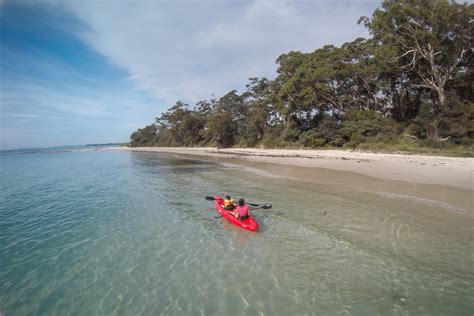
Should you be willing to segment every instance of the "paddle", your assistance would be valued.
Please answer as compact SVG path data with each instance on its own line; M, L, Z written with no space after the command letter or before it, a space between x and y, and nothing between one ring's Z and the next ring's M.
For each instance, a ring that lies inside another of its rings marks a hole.
M266 204L259 207L249 209L252 210L250 211L261 209L271 209L272 207L272 205L270 204ZM216 218L220 218L223 216L221 215L219 216L213 217Z
M266 209L264 210L273 208L271 204L267 204L261 205L261 206L257 204L247 203L249 205L256 206L258 207L252 208L249 210ZM210 196L205 196L206 200L213 201L215 200L215 198ZM222 217L222 215L219 216L213 217L217 219Z
M255 208L250 209L252 210L261 209L271 209L272 207L272 205L270 204L266 204Z
M262 206L259 205L260 204L248 203L249 202L245 203L251 206L260 207L258 208L262 207L263 209L267 209L271 208L271 204L266 204ZM210 196L206 196L205 199L210 201L214 201L215 199L215 198ZM264 208L263 206L267 206L270 205L270 207L268 207Z

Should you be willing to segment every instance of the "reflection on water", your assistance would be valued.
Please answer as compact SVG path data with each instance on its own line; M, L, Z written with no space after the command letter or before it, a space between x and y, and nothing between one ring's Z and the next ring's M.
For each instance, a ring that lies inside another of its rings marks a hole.
M50 155L26 155L13 159L6 155L1 156L0 203L0 309L8 315L39 314L209 314L213 315L256 314L281 315L324 314L473 314L474 293L472 212L449 212L441 206L399 196L395 198L373 193L342 190L337 186L268 177L232 165L149 153L107 152L75 152ZM272 203L273 210L254 210L260 229L258 233L247 232L215 217L217 213L204 197L215 193L242 196L255 203Z

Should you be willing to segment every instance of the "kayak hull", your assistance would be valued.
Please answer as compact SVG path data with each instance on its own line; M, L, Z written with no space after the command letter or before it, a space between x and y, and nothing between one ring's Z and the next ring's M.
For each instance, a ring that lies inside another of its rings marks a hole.
M226 219L229 222L241 228L251 231L258 231L258 224L256 220L251 216L248 218L244 220L240 220L236 218L226 210L223 207L224 202L224 198L223 198L219 196L215 196L214 199L215 208L219 215Z

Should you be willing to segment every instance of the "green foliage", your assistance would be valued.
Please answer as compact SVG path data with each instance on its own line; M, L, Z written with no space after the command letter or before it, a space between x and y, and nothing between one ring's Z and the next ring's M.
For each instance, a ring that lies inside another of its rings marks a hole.
M220 147L231 147L234 143L234 136L237 126L230 113L228 112L218 112L211 116L208 120L205 127L206 128L204 134L211 143L216 144Z
M318 147L328 146L341 147L345 142L338 133L339 131L340 125L336 119L332 116L326 115L321 115L317 121L317 127L309 130L302 133L298 141L303 145L307 147L317 148Z
M410 125L407 130L408 133L422 139L438 137L438 126L437 115L436 110L431 107L431 105L421 104L418 115L412 120Z
M299 137L299 142L306 147L310 147L315 148L324 146L327 142L327 138L319 138L316 136L316 132L314 130L310 130L301 134L300 139Z
M282 136L281 137L283 141L290 142L294 142L298 141L302 131L298 121L296 118L292 118L289 122L284 128L282 132Z
M474 137L474 103L465 104L457 101L452 107L445 109L440 118L440 121L441 137L448 137L453 142L459 144L472 144Z
M148 146L154 142L156 137L156 126L152 124L147 126L132 133L130 137L131 140L130 145L134 147L144 146Z
M355 146L370 139L370 138L380 134L385 134L387 131L387 127L389 124L388 120L383 117L380 113L370 110L351 109L347 112L339 130L338 135L346 141L346 146Z
M269 125L269 116L272 112L272 107L271 103L272 93L270 82L267 78L250 78L250 82L247 86L247 91L242 94L244 103L246 116L239 123L239 127L240 143L246 146L250 146L251 147L257 145L263 138Z
M472 21L474 14L474 5L465 3L461 4L444 0L383 0L381 8L375 10L372 19L366 18L361 19L373 36L381 45L377 48L389 53L388 55L378 54L383 59L385 63L393 66L393 72L409 77L419 88L429 89L433 105L443 108L447 106L446 91L450 80L458 74L466 74L469 60L472 56L473 39L474 27Z
M218 99L200 101L192 108L180 101L156 118L155 123L133 132L130 138L130 146L203 146L207 145L223 147L240 146L278 148L308 147L312 148L333 147L359 148L369 150L393 150L413 152L444 152L459 155L472 155L474 132L474 60L473 25L474 5L438 0L385 0L370 18L362 17L359 22L367 27L371 35L370 39L358 38L339 47L328 45L307 53L292 51L277 57L277 77L273 80L262 78L250 78L245 91L240 94L234 89Z

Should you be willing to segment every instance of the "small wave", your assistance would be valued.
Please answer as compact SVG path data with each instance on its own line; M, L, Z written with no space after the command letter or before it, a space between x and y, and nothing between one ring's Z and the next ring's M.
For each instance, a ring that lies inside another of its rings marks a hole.
M392 193L382 192L372 192L379 195L390 198L395 199L404 199L411 200L426 204L434 205L451 211L460 212L466 213L468 211L466 209L455 206L451 204L435 200L428 199L409 195L403 194Z
M231 169L238 169L242 170L261 176L275 178L279 178L284 179L282 178L288 179L289 177L284 176L276 175L264 170L241 165L223 162L220 163L220 165Z

